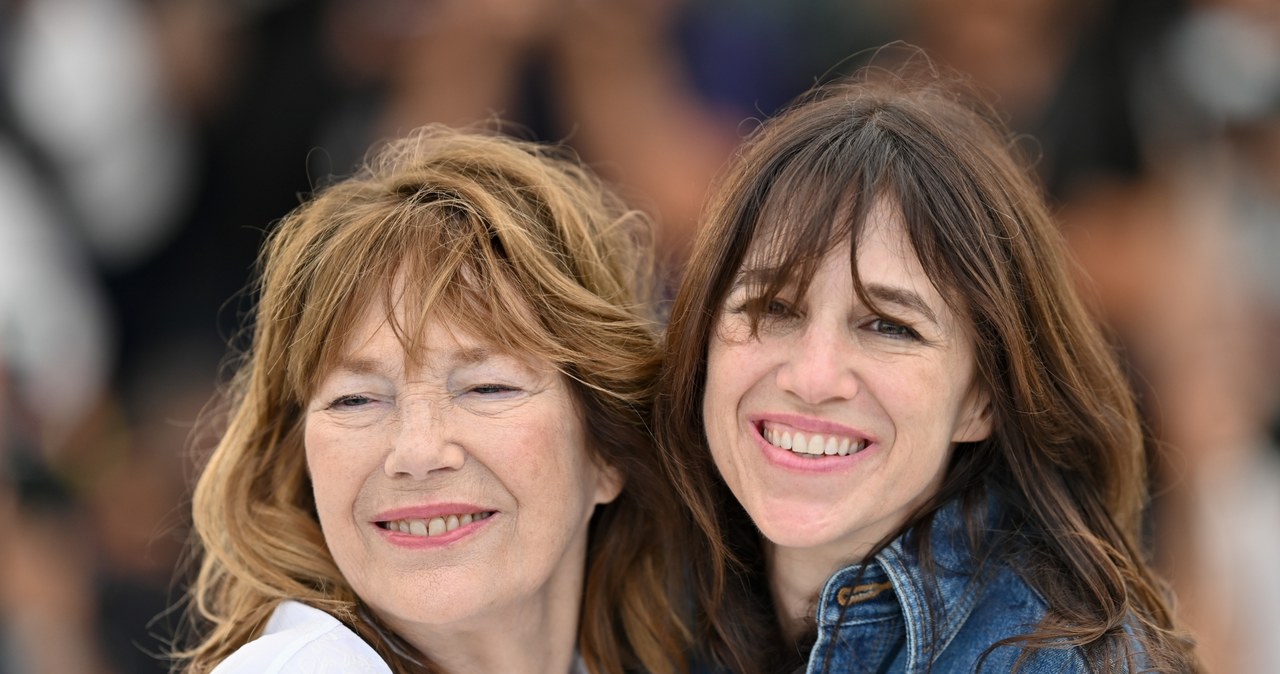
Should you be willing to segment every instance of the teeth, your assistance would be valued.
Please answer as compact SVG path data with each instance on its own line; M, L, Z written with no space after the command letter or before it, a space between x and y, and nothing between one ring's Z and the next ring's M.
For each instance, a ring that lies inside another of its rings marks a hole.
M426 519L406 519L383 522L379 525L388 530L420 537L434 537L453 531L460 527L484 520L491 516L491 511L481 513L469 513L461 515L451 515Z
M845 456L856 453L865 447L865 441L856 441L849 437L835 435L807 434L801 432L781 431L775 428L764 427L763 434L769 443L797 454L814 457L825 456Z

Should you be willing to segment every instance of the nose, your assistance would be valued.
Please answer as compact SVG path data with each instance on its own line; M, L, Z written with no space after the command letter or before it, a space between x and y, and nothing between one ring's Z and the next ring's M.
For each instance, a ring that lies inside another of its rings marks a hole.
M384 470L389 477L405 476L414 479L423 479L433 472L444 470L456 470L462 467L466 459L466 451L448 421L448 411L434 401L410 401L399 405L397 411L397 426L391 437L391 444L384 463Z
M857 345L841 325L810 322L790 343L783 355L783 361L776 370L777 386L811 405L853 399L862 387L856 371Z

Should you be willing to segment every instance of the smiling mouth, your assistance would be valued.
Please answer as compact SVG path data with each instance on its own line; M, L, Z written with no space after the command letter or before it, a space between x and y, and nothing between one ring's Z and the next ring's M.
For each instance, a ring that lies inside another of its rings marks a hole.
M443 535L456 529L488 518L493 515L494 511L478 512L459 515L451 515L426 519L402 519L376 522L376 525L385 530L421 537L431 537Z
M867 440L833 434L807 433L793 430L777 428L766 422L761 425L760 433L769 444L797 455L813 459L831 456L846 456L857 453L866 447Z

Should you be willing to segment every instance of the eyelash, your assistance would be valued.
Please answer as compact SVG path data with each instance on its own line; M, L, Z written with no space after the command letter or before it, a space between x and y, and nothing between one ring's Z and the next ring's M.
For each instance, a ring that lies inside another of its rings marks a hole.
M794 316L796 313L788 302L775 298L764 305L764 315L775 317L779 317Z
M894 322L882 317L877 317L868 323L867 327L877 334L893 339L906 339L920 341L920 335L913 329L903 324Z
M518 390L517 388L500 384L484 384L471 387L467 390L470 392L485 395L497 394L514 392Z
M797 317L798 313L784 300L776 298L766 301L761 297L746 299L736 305L734 313L749 313L763 320L777 320ZM882 316L877 316L866 323L865 327L877 335L892 339L920 341L921 337L919 333L907 325Z
M733 313L746 313L763 317L784 317L795 313L785 300L774 298L767 301L761 297L746 299L736 304Z
M372 398L363 395L354 394L350 395L344 395L339 397L330 403L330 408L352 408L362 406L372 401Z
M358 394L349 394L338 397L328 404L329 409L352 409L362 407L374 401L370 396ZM467 388L465 393L471 393L483 396L500 395L520 391L517 387L500 384L482 384Z

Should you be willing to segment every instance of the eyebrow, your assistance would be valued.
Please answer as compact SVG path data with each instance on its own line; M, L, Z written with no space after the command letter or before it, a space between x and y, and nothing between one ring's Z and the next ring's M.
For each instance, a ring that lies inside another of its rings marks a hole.
M366 358L342 358L334 365L333 370L355 374L388 374L388 369L385 364L378 360Z
M470 365L486 361L501 353L490 348L484 347L470 347L452 351L450 354L450 360L453 364L464 365Z
M778 269L771 267L742 267L734 277L729 289L731 291L744 286L759 285L770 283L779 273Z
M905 288L883 284L871 283L863 285L868 297L875 301L898 306L915 312L935 323L939 323L936 313L919 294ZM777 269L769 267L744 267L735 276L729 288L730 292L742 287L770 283L778 273Z
M904 288L879 284L866 284L864 288L868 296L875 301L898 306L916 312L935 324L939 322L935 312L924 300L921 296L914 292Z
M343 358L335 365L334 370L357 374L377 374L384 375L389 374L389 369L386 364L376 359L368 358ZM493 349L484 347L470 347L448 351L449 363L453 365L472 365L486 361L501 353Z

